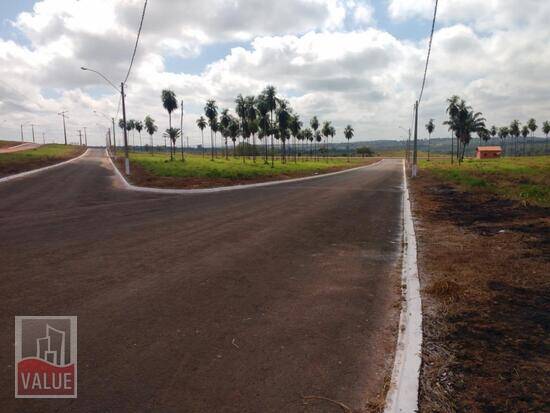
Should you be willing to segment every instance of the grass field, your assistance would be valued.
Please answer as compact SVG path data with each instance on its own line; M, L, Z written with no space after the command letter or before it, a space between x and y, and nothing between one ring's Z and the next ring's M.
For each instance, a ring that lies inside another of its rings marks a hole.
M29 170L35 169L57 163L75 156L83 152L85 148L79 146L56 144L50 144L24 151L10 153L0 154L0 176L4 176Z
M372 163L372 158L351 158L349 164L346 158L332 158L328 160L322 158L318 161L299 161L294 163L293 159L288 159L287 164L283 164L277 159L273 169L270 164L266 165L261 157L257 157L255 164L249 157L244 164L241 158L216 158L212 162L208 156L204 158L199 155L187 155L182 163L179 153L174 161L169 161L169 155L161 154L153 155L133 152L130 156L132 163L140 165L146 171L154 176L163 177L186 178L206 178L240 180L275 177L280 176L295 176L308 175Z
M12 141L0 140L0 148L6 148L16 146L22 143L23 142L17 141Z
M550 156L539 156L537 157L527 157L505 158L489 160L481 160L471 159L465 160L459 167L457 164L451 165L449 160L420 161L419 165L421 170L431 171L437 178L454 183L466 190L474 190L490 192L509 199L524 201L530 204L541 206L550 206Z

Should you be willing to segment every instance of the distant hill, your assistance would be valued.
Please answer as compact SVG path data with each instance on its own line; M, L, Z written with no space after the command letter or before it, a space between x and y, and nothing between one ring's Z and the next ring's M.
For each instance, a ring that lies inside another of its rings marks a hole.
M360 147L367 146L377 153L390 152L404 150L405 146L407 142L403 140L371 140L367 141L350 141L350 148L352 151ZM432 138L430 144L430 149L431 153L448 154L451 152L451 138ZM543 153L545 148L546 138L535 138L535 144L533 148L533 153ZM479 139L475 138L469 144L467 150L466 155L473 155L475 151L476 147L480 145ZM421 139L417 141L418 150L424 152L428 150L428 139ZM501 139L496 138L482 143L482 146L493 146L502 145ZM333 147L338 152L346 150L346 143L335 143ZM526 152L529 153L531 138L527 139ZM506 143L507 149L511 150L512 141L509 139ZM520 151L523 147L522 138L519 139ZM456 150L456 140L454 144Z

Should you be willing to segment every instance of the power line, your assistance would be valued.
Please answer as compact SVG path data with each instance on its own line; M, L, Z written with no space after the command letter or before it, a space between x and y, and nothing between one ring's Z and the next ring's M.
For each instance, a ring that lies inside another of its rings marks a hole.
M129 68L125 79L123 83L126 83L130 75L130 74L133 64L137 50L138 45L143 22L146 10L147 2L147 0L145 0L140 23L136 40L132 56Z
M427 73L431 51L434 32L436 20L438 5L438 0L436 0L435 3L434 13L433 18L430 38L429 43L427 56L426 61L425 68L422 85L418 101L419 103L421 102L426 81Z

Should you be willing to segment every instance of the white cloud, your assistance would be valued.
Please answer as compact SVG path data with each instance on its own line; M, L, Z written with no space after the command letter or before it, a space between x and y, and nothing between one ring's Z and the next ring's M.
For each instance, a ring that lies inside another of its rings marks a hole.
M157 0L150 3L144 26L143 37L128 88L128 115L139 119L149 113L157 119L161 130L166 127L167 117L160 104L160 90L171 87L184 102L186 130L195 144L201 138L193 123L208 98L216 98L221 106L233 108L235 95L257 93L268 83L276 85L306 121L313 114L333 121L340 129L347 123L354 124L357 139L394 137L400 134L398 126L407 126L410 120L410 110L420 85L426 49L426 39L419 42L397 39L381 27L375 28L371 3L364 1L312 0L269 2L257 0L171 2L167 0ZM43 0L35 5L33 11L19 15L15 24L31 40L29 47L0 38L0 121L7 119L0 130L0 137L19 136L19 122L30 120L52 133L61 136L61 120L56 114L61 109L70 110L69 131L74 135L77 128L88 125L92 142L104 142L96 123L106 126L105 120L92 114L94 109L110 115L116 114L118 99L99 77L79 69L83 65L94 67L119 82L126 72L142 7L142 1ZM547 52L547 40L550 36L550 4L524 0L520 9L510 0L446 0L441 3L441 19L434 38L433 53L421 116L443 121L445 99L452 94L462 95L492 123L507 123L513 118L546 117L547 97L544 92L550 58ZM212 61L201 74L173 73L166 70L167 58L173 56L200 56L203 47L237 41L245 41L247 47L234 47L221 59ZM432 0L390 0L389 10L394 19L431 18Z

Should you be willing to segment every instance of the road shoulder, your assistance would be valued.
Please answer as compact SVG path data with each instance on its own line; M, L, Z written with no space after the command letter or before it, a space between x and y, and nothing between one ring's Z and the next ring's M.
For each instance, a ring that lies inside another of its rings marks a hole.
M550 209L527 205L488 193L465 191L424 171L411 184L414 214L418 221L419 262L424 316L423 324L424 340L420 390L420 412L457 411L544 411L550 366L543 350L548 345L549 325L548 298L550 294L547 271L550 254L548 236L550 229Z

